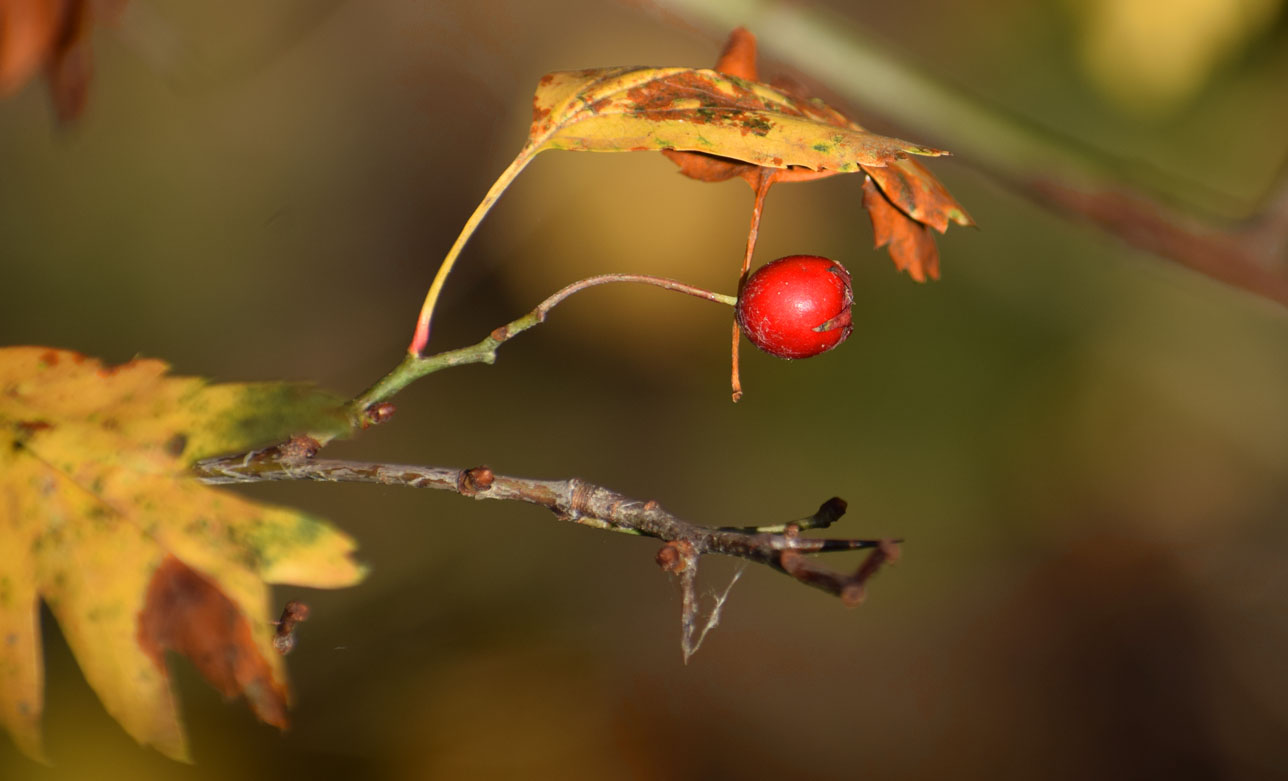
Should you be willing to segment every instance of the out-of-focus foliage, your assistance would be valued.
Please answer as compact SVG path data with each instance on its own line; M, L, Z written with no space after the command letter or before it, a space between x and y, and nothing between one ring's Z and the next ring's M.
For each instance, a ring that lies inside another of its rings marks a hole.
M301 385L210 385L197 378L166 377L166 364L151 359L110 367L79 353L36 347L1 347L0 356L0 616L0 725L32 758L43 758L41 731L43 692L40 601L50 606L83 672L109 712L133 738L179 760L189 757L164 657L167 649L185 654L226 697L244 695L260 719L285 729L289 697L279 654L274 650L268 582L330 587L357 583L362 573L349 557L353 540L306 514L249 501L199 483L186 469L201 458L273 442L298 431L346 431L337 399Z
M395 420L335 448L335 454L593 479L696 518L732 524L799 518L833 494L851 502L841 533L904 536L904 559L872 583L867 603L854 612L769 572L748 572L733 590L721 624L686 668L680 664L677 594L653 565L650 543L554 523L537 510L366 486L258 485L244 494L324 513L356 536L374 570L363 587L330 593L281 588L274 599L304 598L313 611L288 662L298 699L285 737L226 705L181 663L175 668L199 779L262 775L708 778L724 776L1085 778L1255 776L1288 772L1283 750L1288 729L1288 525L1288 323L1280 310L1135 252L1011 196L950 159L933 168L983 228L942 236L943 281L924 287L890 271L845 178L773 189L761 228L758 261L801 252L839 257L855 275L855 332L841 349L801 363L744 354L744 401L727 402L728 311L658 291L603 288L572 299L503 351L496 365L443 372L399 398ZM0 106L0 288L17 291L0 311L0 342L62 344L118 362L139 354L168 356L181 372L234 380L284 376L356 393L396 361L435 265L528 128L532 82L543 73L620 62L706 66L728 29L705 36L629 5L586 1L333 4L139 2L176 53L163 67L138 52L131 28L99 37L91 108L71 133L53 133L46 97L30 88ZM839 24L856 24L972 93L1113 151L1214 187L1233 213L1261 195L1283 153L1288 52L1282 29L1264 25L1173 118L1138 123L1087 90L1069 7L1060 0L834 2ZM724 291L745 244L750 196L745 186L695 184L656 155L542 155L514 185L468 247L436 318L436 345L471 343L577 276L611 270L663 274ZM104 714L48 621L46 738L57 769L41 774L13 748L0 743L0 778L176 777L175 765L137 746Z
M1078 24L1080 62L1096 87L1128 113L1149 116L1176 110L1215 78L1220 69L1239 57L1250 44L1260 43L1283 6L1282 0L1071 0L1067 6Z

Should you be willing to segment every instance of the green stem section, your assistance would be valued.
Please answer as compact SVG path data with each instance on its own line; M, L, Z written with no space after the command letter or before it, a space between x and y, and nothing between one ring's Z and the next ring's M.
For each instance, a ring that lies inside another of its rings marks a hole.
M474 345L428 356L421 356L413 350L388 374L349 403L347 411L359 427L371 424L367 411L371 406L387 400L416 380L443 369L475 363L490 364L495 362L497 349L509 339L543 322L553 308L572 295L583 290L605 284L622 282L645 284L731 306L737 305L736 297L710 291L670 279L646 275L628 274L606 274L579 280L553 294L528 313L494 330L484 339ZM523 167L511 165L515 173ZM440 278L446 275L440 269Z
M437 302L447 278L463 248L484 218L501 195L535 156L539 148L528 144L499 176L465 224L457 238L442 262L431 284L419 315L413 338L408 350L410 357L420 357L430 336L430 324Z

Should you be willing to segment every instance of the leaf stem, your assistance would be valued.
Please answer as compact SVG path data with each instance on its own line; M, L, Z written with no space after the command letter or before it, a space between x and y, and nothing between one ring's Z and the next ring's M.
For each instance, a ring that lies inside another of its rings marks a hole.
M535 156L538 148L528 144L502 173L494 183L466 222L457 238L442 262L426 295L408 351L411 357L420 357L430 336L430 323L439 297L448 276L465 245L489 211L502 194Z

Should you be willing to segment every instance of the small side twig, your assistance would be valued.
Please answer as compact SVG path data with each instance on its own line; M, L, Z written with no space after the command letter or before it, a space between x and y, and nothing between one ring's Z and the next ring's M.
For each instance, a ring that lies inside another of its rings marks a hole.
M848 507L847 503L838 497L833 497L822 504L816 512L809 517L781 524L762 525L746 527L721 527L727 530L749 532L786 533L793 527L799 530L827 528L837 521L846 511Z
M898 540L808 538L800 535L802 527L831 525L845 510L844 501L830 498L810 520L783 525L781 532L761 531L767 527L707 527L679 518L654 501L638 501L615 491L577 479L546 480L499 475L484 466L463 470L436 467L262 455L251 460L240 455L203 461L193 466L197 477L210 485L291 480L370 483L445 490L473 498L523 502L545 507L559 519L594 528L659 539L667 543L657 557L661 567L680 576L682 591L682 646L687 660L716 623L728 591L718 598L704 629L698 631L699 609L696 582L699 559L705 555L725 555L770 567L800 582L839 597L849 607L862 601L867 583L884 564L897 558ZM827 568L809 554L862 549L871 550L856 570L846 573Z
M286 655L294 649L296 642L295 630L299 624L308 619L310 611L308 605L298 600L291 600L286 603L280 618L276 623L273 641L274 649L281 655Z

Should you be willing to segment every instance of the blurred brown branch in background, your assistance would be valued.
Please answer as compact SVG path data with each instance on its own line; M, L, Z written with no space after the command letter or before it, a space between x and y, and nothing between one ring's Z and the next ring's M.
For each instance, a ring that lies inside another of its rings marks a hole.
M1288 212L1288 186L1282 187L1279 196L1271 201L1265 210L1242 226L1219 226L1178 211L1142 193L1120 186L1097 190L1076 187L1056 179L1034 177L1022 181L1012 180L1006 183L1054 211L1084 220L1132 245L1209 277L1288 307ZM998 176L981 164L980 170L987 175Z
M849 607L862 602L868 580L898 555L898 541L802 537L802 530L828 527L846 511L846 503L837 497L829 500L807 519L771 526L709 528L681 519L654 502L636 500L615 491L574 478L563 480L542 480L499 475L484 466L461 470L447 468L310 458L307 453L291 455L276 447L263 451L203 461L195 466L196 477L209 484L251 483L273 481L306 481L369 483L445 490L473 498L523 502L546 507L560 519L600 529L662 539L666 544L656 558L663 570L679 576L682 590L682 648L686 660L696 650L706 632L715 625L728 590L717 599L704 628L698 629L700 606L696 582L699 558L711 554L729 556L770 567L839 598ZM870 550L858 568L848 574L825 568L807 554L855 550Z

